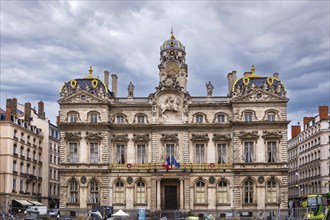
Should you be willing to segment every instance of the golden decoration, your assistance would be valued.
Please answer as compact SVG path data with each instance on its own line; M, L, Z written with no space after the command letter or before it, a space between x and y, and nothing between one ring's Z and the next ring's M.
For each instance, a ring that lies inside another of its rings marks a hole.
M93 79L92 82L93 89L94 88L96 88L98 84L98 80L97 79Z
M274 79L276 78L272 77L268 77L267 79L267 83L271 86L274 82Z
M170 43L170 47L171 45L173 47L175 44L172 40Z
M77 86L77 81L75 80L71 80L70 83L71 87L74 88Z
M247 86L250 82L250 81L249 77L244 77L243 80L244 85Z
M255 71L255 69L254 65L252 65L251 70L252 75L254 75Z

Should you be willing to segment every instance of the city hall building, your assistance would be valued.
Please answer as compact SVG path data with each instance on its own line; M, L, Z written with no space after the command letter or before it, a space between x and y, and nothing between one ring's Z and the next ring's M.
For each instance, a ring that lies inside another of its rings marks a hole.
M60 208L68 214L77 216L85 213L95 206L112 206L116 210L121 209L135 215L138 209L142 208L153 213L188 212L197 215L212 213L215 217L224 216L257 216L261 210L271 210L286 209L288 202L288 182L287 127L288 123L286 90L277 72L270 76L257 76L253 65L250 72L245 72L238 80L235 71L228 74L228 93L223 96L214 96L211 82L206 84L206 96L191 96L188 91L188 67L185 61L186 52L183 44L172 35L162 45L160 50L159 83L153 92L143 97L134 97L134 84L128 83L128 96L124 97L117 97L117 76L113 73L111 89L108 83L109 79L109 72L105 71L103 81L94 76L91 67L89 76L67 81L62 85L59 102L60 110L58 121L61 133L60 154Z

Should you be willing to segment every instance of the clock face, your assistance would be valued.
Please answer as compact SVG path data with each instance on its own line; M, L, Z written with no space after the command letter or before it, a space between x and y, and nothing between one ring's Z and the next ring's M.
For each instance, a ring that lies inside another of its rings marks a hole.
M170 63L166 65L165 70L167 75L174 75L178 74L179 70L179 68L178 64L174 63Z

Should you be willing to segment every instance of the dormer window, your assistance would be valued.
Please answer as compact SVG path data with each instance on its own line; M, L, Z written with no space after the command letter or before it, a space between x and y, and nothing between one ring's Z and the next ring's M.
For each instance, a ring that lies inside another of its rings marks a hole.
M194 116L196 117L196 123L204 123L204 116L199 114L199 115Z
M71 113L69 116L69 122L72 123L77 123L78 118L78 114L76 113Z
M219 123L225 123L225 116L226 115L220 114L216 116L216 122Z
M140 124L144 124L145 122L145 116L142 115L138 115L137 118L137 123Z
M244 115L245 122L252 122L252 114L253 116L252 112L245 112Z
M91 113L90 116L91 123L97 123L97 114L95 113Z
M275 121L275 113L274 112L271 112L267 113L267 119L270 123L271 122Z
M117 115L116 118L116 123L119 124L124 124L125 122L125 117L122 115Z

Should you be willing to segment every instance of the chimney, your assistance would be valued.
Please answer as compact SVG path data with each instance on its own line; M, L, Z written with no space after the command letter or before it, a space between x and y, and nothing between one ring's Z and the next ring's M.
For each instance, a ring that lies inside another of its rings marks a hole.
M328 117L328 115L329 111L328 106L319 106L319 114L320 120L322 120Z
M31 103L25 103L24 110L24 120L29 123L30 123L31 119Z
M17 113L17 100L18 99L14 98L12 100L12 115L15 115L16 117Z
M12 99L7 99L6 102L6 115L5 120L7 121L11 121L12 111Z
M273 76L275 79L279 79L279 73L274 73Z
M301 127L298 123L298 125L292 125L291 128L291 138L293 138L297 136L301 131Z
M118 96L117 95L117 80L118 78L116 74L113 74L111 75L112 79L112 92L114 93L114 97Z
M230 74L229 72L227 76L228 80L228 94L231 95L232 89L233 86L236 81L236 71L232 71Z
M38 118L45 119L44 106L44 104L42 100L38 102Z
M303 120L304 125L305 125L313 119L313 117L304 117Z
M104 71L104 82L107 88L108 90L109 88L108 84L109 82L109 72L108 71Z

